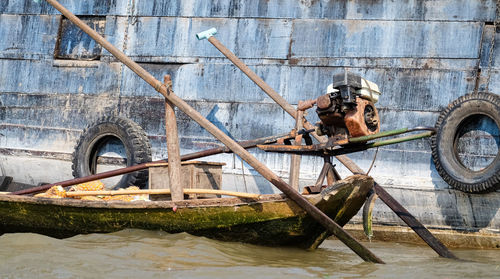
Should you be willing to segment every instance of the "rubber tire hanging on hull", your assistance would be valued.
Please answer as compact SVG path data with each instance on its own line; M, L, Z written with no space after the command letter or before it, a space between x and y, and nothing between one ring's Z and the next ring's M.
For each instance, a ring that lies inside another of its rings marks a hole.
M84 130L82 135L78 141L73 154L72 166L73 176L76 178L94 174L97 161L97 156L99 151L108 140L113 139L118 139L124 146L127 160L126 161L127 166L135 165L151 161L151 146L146 134L140 126L134 122L124 117L108 116L99 119ZM119 182L114 188L124 188L133 185L141 188L145 188L148 177L148 170L142 170L123 175Z
M432 138L432 158L438 172L445 181L454 188L467 193L484 193L494 191L500 188L500 148L492 162L486 167L480 170L472 170L468 168L463 164L458 156L458 141L460 130L476 117L488 116L496 125L500 130L500 96L491 93L481 92L466 95L459 98L450 104L440 115L436 123L437 132Z

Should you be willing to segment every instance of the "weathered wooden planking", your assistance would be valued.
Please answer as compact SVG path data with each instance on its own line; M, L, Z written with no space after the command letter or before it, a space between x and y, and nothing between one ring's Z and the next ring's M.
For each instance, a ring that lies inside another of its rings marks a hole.
M390 108L404 110L439 111L451 101L474 90L476 75L476 69L449 70L443 69L400 69L396 68L382 69L369 69L355 68L350 70L361 75L378 84L383 94L377 105L381 108ZM269 103L274 102L268 97L242 73L231 64L203 64L202 63L169 66L158 64L144 64L145 68L149 70L156 76L172 74L174 82L174 91L182 98L188 100L201 100L225 102L250 102ZM326 88L331 81L333 74L340 73L344 69L339 67L308 67L273 65L258 65L251 68L267 82L289 102L296 105L299 100L311 99L325 93ZM154 97L159 95L148 85L129 70L125 69L121 94L125 96L143 96Z
M5 115L9 115L6 123L18 125L25 125L45 127L50 127L66 129L83 129L90 123L105 115L116 114L118 111L119 98L115 96L103 95L67 94L43 94L3 93L0 97L0 101L3 103Z
M412 22L341 20L292 20L270 19L216 19L157 17L138 17L129 28L127 36L127 54L133 57L153 57L159 62L170 57L223 57L220 53L208 43L195 41L194 34L213 26L220 28L219 39L242 58L279 59L310 57L371 57L456 58L479 58L482 25L478 23L446 22ZM13 58L51 58L54 51L60 16L31 16L0 15L0 34L13 39L0 42L0 57ZM120 17L108 17L106 23L106 35L111 42L121 48L127 21Z
M498 69L493 68L491 71L491 75L489 83L489 92L493 92L497 94L499 94L500 90L500 69L496 68ZM479 91L483 91L487 89L486 88L487 77L489 74L489 72L486 68L482 73L482 77L481 82L479 86Z
M231 64L226 63L220 64L199 64L170 65L160 64L140 64L143 66L155 76L162 76L165 74L171 74L173 81L173 88L177 95L186 100L209 100L225 102L262 102L269 103L274 102L264 94L253 82L240 71ZM279 92L286 91L280 86L287 86L288 82L288 67L275 65L261 65L252 67L254 71ZM158 95L152 88L130 70L124 68L123 75L123 85L121 91L121 96L146 96L157 97Z
M459 70L465 70L475 68L477 67L477 59L464 59L442 58L437 59L431 58L411 58L371 57L339 57L335 58L329 57L294 57L284 62L280 60L267 60L260 62L259 60L251 59L247 59L247 64L252 65L259 63L272 64L281 64L298 66L319 67L338 67L359 68L370 69L374 68L379 69L387 68L410 69L436 69ZM211 62L210 59L205 59L206 63Z
M51 94L61 93L88 94L118 94L121 64L117 63L104 63L92 61L78 61L74 64L71 60L65 61L41 60L22 60L0 59L0 92L40 93Z
M340 20L293 20L293 28L291 52L291 57L412 57L420 58L424 57L441 58L478 58L480 46L482 29L482 23L460 22L395 21Z
M267 58L286 59L288 52L292 26L291 21L276 19L217 19L170 17L138 17L134 24L129 27L128 35L127 54L133 57L138 56L154 56L156 60L165 57L180 57L184 56L191 57L223 57L223 55L205 41L200 42L195 39L195 34L215 26L219 31L218 37L241 58Z
M23 15L25 16L0 14L0 47L0 58L21 59L37 59L51 57L53 56L56 43L60 20L60 16L34 15Z
M487 25L484 29L482 44L480 61L481 77L479 81L478 88L479 91L486 91L488 88L488 91L500 94L500 52L499 48L500 42L500 33L494 31L494 25ZM492 42L494 45L492 49Z
M159 17L138 17L129 28L127 54L136 57L154 57L158 61L165 57L223 57L220 53L208 43L194 41L194 34L214 26L219 29L218 39L237 55L242 58L268 58L279 59L309 57L377 57L446 58L478 58L483 24L466 22L392 21L342 20L311 20L251 19Z
M226 103L210 102L201 100L187 102L216 126L227 134L236 139L250 139L264 137L288 132L294 126L291 118L287 115L275 104L266 104ZM152 102L141 102L141 100L136 98L122 98L120 102L122 110L119 112L144 125L151 134L159 135L163 135L164 120L160 117L162 110L158 101ZM212 138L212 136L182 112L177 111L178 128L183 137L206 138ZM152 119L156 116L156 120Z
M396 1L388 0L368 1L362 0L346 1L340 0L322 1L306 0L302 1L294 0L277 0L237 1L225 0L215 1L177 0L170 1L160 0L137 1L131 0L97 0L93 1L61 0L60 2L76 15L124 15L131 14L141 16L171 16L194 17L279 18L300 18L363 19L406 20L473 21L493 21L495 13L495 0L478 1L462 0L440 0L430 1L412 0ZM0 13L25 14L44 13L53 14L57 13L52 7L43 1L33 0L5 0L0 2Z
M0 124L0 141L2 144L2 151L4 148L11 149L27 150L38 151L42 151L42 153L32 155L35 157L44 157L43 152L61 152L69 153L73 150L77 140L81 134L81 130L76 130L65 128L55 128L51 127L35 126L16 124ZM30 165L22 165L26 167Z
M500 68L499 62L500 53L500 49L498 46L500 43L500 32L493 33L494 26L490 25L484 27L484 31L482 43L481 56L481 61L480 66L484 72L489 68L490 64L490 56L491 58L491 66L494 68ZM492 37L495 33L494 41L495 47L491 50L492 42ZM492 55L490 55L490 51L492 51Z
M96 15L119 14L126 14L128 5L131 0L95 0L91 1L69 0L63 0L59 2L64 5L68 9L77 15ZM0 13L11 14L59 14L59 12L53 8L50 4L43 0L2 0L0 3Z
M159 78L166 74L174 75L174 88L177 94L189 100L215 123L237 139L246 139L287 131L294 123L278 107L244 76L230 64L208 43L195 41L193 34L212 24L221 23L219 38L238 54L248 58L252 68L292 103L304 98L314 98L323 93L332 76L346 66L379 84L383 92L380 104L383 129L403 126L432 125L439 111L452 100L474 89L477 63L481 58L482 76L479 89L484 88L487 57L492 27L486 24L481 47L480 40L484 22L473 21L492 21L494 13L494 1L375 1L368 3L361 1L301 2L289 0L261 2L257 5L226 1L136 1L135 7L128 1L62 1L79 14L107 15L105 36L120 48L125 48L138 61L159 63L143 64ZM25 46L21 53L9 53L0 60L0 119L6 123L0 130L2 147L26 149L71 151L73 143L57 144L64 139L69 142L77 139L78 130L104 113L118 113L132 118L144 126L153 142L154 152L157 156L165 153L161 111L162 100L155 91L128 70L122 70L118 63L53 61L50 44L36 41L33 45ZM422 140L383 148L379 151L386 155L373 171L379 177L394 173L394 165L398 165L399 184L406 182L405 177L435 177L429 153L414 151L429 150L427 141ZM215 144L214 140L196 124L180 113L181 144L194 151ZM43 2L11 0L0 3L0 13L56 13ZM20 41L29 41L33 34L24 31L36 28L35 24L18 27L13 19L0 28ZM285 175L287 167L285 155L256 152L263 161ZM366 169L371 161L370 152L352 155ZM315 159L305 159L305 174L317 172ZM498 88L499 72L493 69L490 84L490 90ZM349 27L353 28L346 38L331 37ZM58 25L56 21L44 35L51 39ZM23 59L43 58L48 61L29 62L10 58ZM125 17L127 13L162 17ZM32 22L41 21L35 14L24 17ZM105 51L101 61L114 60ZM303 20L299 18L323 18L340 20ZM494 50L493 67L498 52ZM84 113L85 117L73 118Z

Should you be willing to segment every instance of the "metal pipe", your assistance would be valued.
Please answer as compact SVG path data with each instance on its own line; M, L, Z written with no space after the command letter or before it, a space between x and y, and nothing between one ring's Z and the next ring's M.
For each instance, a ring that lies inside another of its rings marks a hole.
M278 176L227 135L219 129L183 100L174 94L168 94L166 87L140 66L104 39L103 37L93 30L55 0L45 0L48 2L75 24L105 48L118 59L152 86L173 104L199 124L215 137L223 143L251 166L260 174L274 185L298 205L302 208L313 218L322 225L363 259L367 261L378 263L383 263L383 261L356 240L346 231L329 217L292 188Z
M355 152L363 151L368 149L378 147L400 143L414 140L429 137L435 133L433 131L429 131L413 135L402 137L380 141L364 145L357 147L347 147L338 149L334 149L330 151L325 151L330 155L334 156L347 154Z
M376 134L364 136L357 137L353 138L349 138L349 143L364 143L371 140L380 138L385 137L397 135L418 131L431 131L433 134L436 133L436 129L432 127L416 127L411 129L405 128L388 131L382 132Z
M381 132L377 133L377 134L362 136L351 138L348 139L349 143L364 143L371 140L376 139L383 137L398 135L406 132L409 130L406 128L401 128L403 129L399 129Z

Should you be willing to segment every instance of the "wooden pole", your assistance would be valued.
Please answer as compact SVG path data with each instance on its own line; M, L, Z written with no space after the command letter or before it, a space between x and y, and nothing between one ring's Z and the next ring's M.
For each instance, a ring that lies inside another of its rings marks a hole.
M300 167L301 159L301 155L297 154L292 154L291 157L290 170L289 183L292 188L297 189L297 191L300 191L299 186ZM303 113L305 113L301 110L297 111L296 125L295 127L296 131L300 131L303 127ZM299 145L301 144L302 135L297 135L294 144Z
M146 190L124 190L102 191L82 191L66 192L67 197L89 196L112 195L110 196L121 195L142 195L147 194L151 195L162 194L172 194L172 191L169 189L148 189ZM257 194L245 193L229 191L222 190L206 189L184 189L184 194L207 194L222 195L239 197L243 198L260 199L261 195Z
M274 185L298 205L305 210L308 214L350 248L363 259L370 262L381 263L385 263L354 238L340 226L324 213L312 204L267 167L227 135L219 129L183 100L174 94L168 94L166 86L154 78L153 76L106 40L77 17L55 0L45 0L86 33L118 59L148 83L173 104L229 148L236 154L251 166L260 174Z
M171 197L173 201L183 200L184 198L183 188L181 182L181 165L180 150L178 136L178 132L175 113L173 104L165 97L165 119L166 131L167 149L169 161L168 170L171 192ZM172 83L170 75L164 75L164 83L167 89L167 94L173 94Z
M453 259L459 259L452 253L451 253L443 243L433 236L431 232L427 230L423 224L421 223L387 192L380 185L375 182L374 187L375 192L384 203L396 213L409 227L413 229L418 236L422 239L437 253L442 257Z

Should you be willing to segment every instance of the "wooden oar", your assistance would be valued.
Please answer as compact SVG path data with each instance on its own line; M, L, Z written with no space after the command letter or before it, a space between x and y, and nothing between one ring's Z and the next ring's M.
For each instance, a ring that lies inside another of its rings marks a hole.
M162 194L171 194L171 189L148 189L146 190L121 190L99 191L80 191L66 192L66 197L88 196L111 195L111 196L120 195L142 195L147 194L151 195ZM261 195L257 194L237 192L221 190L209 189L183 189L184 194L209 194L220 195L233 196L237 197L254 199L259 200Z

